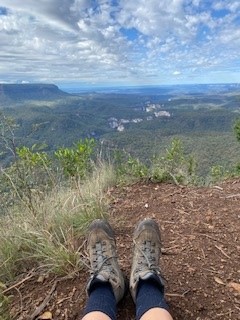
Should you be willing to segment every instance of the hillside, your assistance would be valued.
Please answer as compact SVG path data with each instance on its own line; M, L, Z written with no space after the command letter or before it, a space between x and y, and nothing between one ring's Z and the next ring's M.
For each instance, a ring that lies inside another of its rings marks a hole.
M166 295L174 320L194 320L198 319L207 320L213 319L224 320L240 320L239 258L240 252L240 179L229 181L210 188L182 187L169 184L138 183L130 186L111 189L108 194L110 200L109 213L109 219L115 230L116 234L120 265L129 276L131 261L131 239L135 223L146 217L153 217L161 226L163 244L161 261L162 271L166 281ZM31 317L45 299L45 307L39 309L36 316L44 311L51 311L54 319L80 319L82 311L86 298L85 290L89 272L85 269L78 274L70 274L68 278L44 277L34 276L34 271L22 276L11 289L7 289L7 294L13 296L11 312L13 319L23 320ZM118 319L134 320L134 306L129 294L120 305ZM83 239L79 239L79 245L83 246Z
M197 159L199 174L204 176L208 174L210 166L218 164L227 168L235 164L240 156L240 150L233 133L233 125L240 112L239 95L239 89L237 85L168 86L147 88L129 88L95 92L88 92L72 95L59 90L57 86L44 84L34 84L8 85L2 84L0 92L0 111L16 120L16 145L26 145L30 147L35 144L44 144L48 153L62 146L70 146L80 138L93 137L108 154L117 149L123 149L147 163L156 154L163 152L173 138L180 137L184 142L187 153L192 153ZM11 160L11 154L7 151L0 154L0 162L7 165Z
M68 96L68 94L59 89L56 85L50 84L0 84L0 107L5 105L7 103L9 108L9 103L14 103L32 100L53 100L61 98Z

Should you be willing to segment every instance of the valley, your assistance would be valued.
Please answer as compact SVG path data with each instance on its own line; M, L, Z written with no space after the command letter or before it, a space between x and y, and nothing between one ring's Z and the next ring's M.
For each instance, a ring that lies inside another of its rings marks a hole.
M69 146L79 139L92 137L98 141L100 146L106 150L122 149L148 163L155 154L163 152L173 138L178 137L182 139L187 153L192 153L197 161L200 174L206 175L211 165L218 164L227 167L235 164L240 158L240 147L233 134L233 126L240 113L240 90L237 84L146 87L112 88L108 89L104 88L81 92L66 92L53 85L42 84L30 85L23 85L0 85L0 112L5 116L14 118L17 125L15 129L16 144L30 146L34 144L44 144L46 151L50 152L61 146ZM1 151L1 162L6 165L11 159L11 155L5 150Z

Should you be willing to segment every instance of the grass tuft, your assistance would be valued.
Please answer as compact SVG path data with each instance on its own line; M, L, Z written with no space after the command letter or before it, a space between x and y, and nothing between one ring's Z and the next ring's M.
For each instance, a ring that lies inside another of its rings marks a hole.
M84 242L84 233L91 221L97 218L102 218L107 216L108 206L108 201L106 197L106 189L115 182L115 175L112 167L104 164L99 164L93 171L89 178L83 182L71 183L67 186L54 189L43 197L39 198L37 194L34 200L36 207L34 214L25 207L20 206L13 208L10 214L0 218L0 281L5 282L13 280L16 276L33 268L37 269L44 272L53 272L60 275L77 272L83 267L82 259L80 252Z

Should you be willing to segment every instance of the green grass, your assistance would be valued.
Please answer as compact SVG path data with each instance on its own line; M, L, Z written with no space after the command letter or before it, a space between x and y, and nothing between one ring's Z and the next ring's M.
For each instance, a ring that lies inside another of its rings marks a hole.
M144 179L159 182L170 182L178 184L195 184L199 183L194 160L185 154L185 144L178 139L173 139L166 150L152 161L151 166L146 166L139 160L126 153L118 153L114 165L96 160L95 164L91 159L91 170L84 179L78 177L58 178L51 188L46 188L39 192L31 192L33 207L29 207L23 197L21 202L14 203L4 215L0 216L0 282L7 283L12 281L19 275L33 269L40 273L53 273L59 275L74 274L79 272L86 264L83 254L84 242L84 235L90 222L97 218L108 217L108 205L107 190L114 185L124 182L125 184ZM220 180L231 176L232 172L227 172L222 166L215 166L212 170L210 178L206 180L208 184L215 183Z
M35 203L36 207L35 214L23 207L13 207L10 214L0 217L0 282L6 282L11 281L19 274L34 268L41 272L52 272L61 275L78 272L83 266L83 259L81 253L84 240L83 234L91 221L97 218L107 217L108 201L105 195L108 187L115 183L115 175L112 167L108 165L102 164L94 169L90 177L82 183L72 183L67 186L55 188L51 192L40 198L36 195Z

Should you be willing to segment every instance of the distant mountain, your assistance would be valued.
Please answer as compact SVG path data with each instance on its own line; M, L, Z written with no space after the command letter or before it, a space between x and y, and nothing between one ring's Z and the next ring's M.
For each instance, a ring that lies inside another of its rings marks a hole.
M69 94L59 89L56 85L52 84L0 84L0 105L4 104L7 102L15 102L15 103L28 100L53 100L69 96Z
M128 92L125 87L123 92L87 92L75 94L67 93L59 89L56 85L48 84L0 84L0 126L1 124L1 114L15 119L17 126L15 130L16 146L22 145L31 146L35 144L47 144L46 151L52 151L61 146L70 146L81 138L94 137L102 148L109 150L120 148L146 162L154 155L165 150L173 137L181 137L185 144L187 153L192 153L198 157L199 167L199 172L206 175L210 165L217 163L227 167L240 159L239 144L235 140L232 129L235 120L240 114L240 89L237 84L221 85L169 86L158 88L130 88ZM0 134L0 165L9 163L12 155L2 147Z

